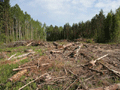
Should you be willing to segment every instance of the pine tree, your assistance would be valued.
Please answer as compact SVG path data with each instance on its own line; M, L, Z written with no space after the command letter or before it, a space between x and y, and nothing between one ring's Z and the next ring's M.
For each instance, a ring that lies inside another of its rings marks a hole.
M112 33L112 29L113 21L112 20L113 14L112 10L110 13L109 12L105 20L104 29L105 35L104 33L105 37L105 42L107 42L111 41L113 35Z
M114 37L113 38L114 42L119 43L120 41L120 6L116 11L115 17L112 18L114 18L114 22L112 22L116 24L113 24L116 26L114 27L113 25L114 29L113 35Z

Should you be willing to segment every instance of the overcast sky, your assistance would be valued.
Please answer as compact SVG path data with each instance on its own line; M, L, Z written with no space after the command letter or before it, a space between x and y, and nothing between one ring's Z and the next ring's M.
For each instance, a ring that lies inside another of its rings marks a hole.
M120 5L120 0L10 0L10 2L11 6L15 6L13 5L18 4L20 7L24 12L27 11L28 15L29 13L34 20L38 20L43 23L45 22L47 25L51 25L51 23L54 27L56 25L58 26L62 26L66 23L68 22L71 26L73 23L77 23L83 21L91 20L92 17L99 13L100 10L103 9L105 15L112 9L114 12Z

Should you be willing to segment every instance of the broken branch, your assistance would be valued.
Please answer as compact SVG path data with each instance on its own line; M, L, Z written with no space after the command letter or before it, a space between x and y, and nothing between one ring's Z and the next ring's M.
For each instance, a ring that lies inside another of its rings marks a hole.
M33 43L31 41L30 43L25 46L29 46Z
M12 55L10 58L7 59L9 60L15 56L17 54Z
M28 83L20 88L18 89L20 90L27 86L28 85L34 82L42 77L46 75L48 75L48 73L44 73L44 74L38 77L34 80Z
M30 54L34 54L36 52L32 52L24 54L23 54L16 57L14 57L14 59L24 57L29 55Z
M94 67L96 62L96 61L101 59L109 55L107 54L95 60L90 61L90 65L91 63Z

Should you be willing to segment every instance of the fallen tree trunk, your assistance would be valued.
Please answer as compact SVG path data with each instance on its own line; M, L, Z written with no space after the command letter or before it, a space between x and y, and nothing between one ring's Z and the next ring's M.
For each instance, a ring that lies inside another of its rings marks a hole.
M63 45L63 47L64 49L73 45L75 43L70 43L66 45Z
M20 68L13 69L13 71L16 71L26 69L38 67L36 65L34 66L32 66Z
M23 69L25 70L20 71L14 75L10 78L8 79L11 81L18 81L21 77L22 76L27 72L27 69Z
M51 50L50 53L52 54L59 53L63 53L60 51Z

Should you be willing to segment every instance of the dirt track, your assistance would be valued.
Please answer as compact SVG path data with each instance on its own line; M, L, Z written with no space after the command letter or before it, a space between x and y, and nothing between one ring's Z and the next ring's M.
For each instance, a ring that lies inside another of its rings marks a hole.
M31 67L31 68L27 68L27 72L28 71L30 72L24 75L27 77L32 77L35 81L36 77L37 77L45 73L47 73L46 75L36 80L37 84L37 88L38 90L43 89L45 85L52 85L53 89L58 88L61 90L84 90L88 89L95 90L104 90L102 89L109 90L115 90L120 89L115 83L119 83L120 81L120 44L108 45L110 44L98 44L82 43L83 45L80 49L78 53L78 56L76 56L76 52L72 52L76 49L75 48L81 45L81 43L73 42L74 43L70 46L66 48L63 47L63 45L67 45L69 43L73 43L71 42L57 42L59 43L56 47L53 43L49 42L44 42L44 43L37 46L35 47L40 47L45 55L40 57L38 53L26 56L30 59L32 58L32 61L31 61L20 66L19 67L19 68ZM96 62L94 65L89 62L103 56L105 55L107 54L109 55L97 61ZM11 61L7 62L5 61L1 63L12 63L12 61L10 62ZM112 87L108 87L106 86L111 86L109 85L113 85ZM32 67L30 66L35 66L37 67ZM102 88L97 88L97 87L101 87ZM110 89L105 89L108 88Z

